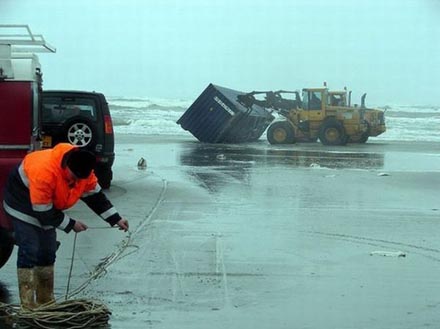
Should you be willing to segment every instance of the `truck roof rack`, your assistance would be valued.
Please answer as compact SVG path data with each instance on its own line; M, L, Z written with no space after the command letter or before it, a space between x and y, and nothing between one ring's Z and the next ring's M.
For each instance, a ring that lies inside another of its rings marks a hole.
M14 57L15 54L26 53L36 53L49 52L54 53L56 52L56 48L47 43L44 38L41 34L33 34L30 29L28 25L14 24L0 24L0 45L9 45L11 48L11 55Z
M4 81L7 79L18 79L31 80L35 79L37 70L39 70L39 63L38 58L34 53L55 53L56 49L47 43L42 35L32 33L28 25L8 24L0 24L0 81Z

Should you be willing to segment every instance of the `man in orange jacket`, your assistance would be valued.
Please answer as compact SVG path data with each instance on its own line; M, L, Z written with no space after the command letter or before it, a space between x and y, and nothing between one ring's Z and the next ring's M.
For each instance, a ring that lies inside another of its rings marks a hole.
M33 152L27 155L18 167L13 170L9 176L5 189L4 200L4 208L14 227L15 239L18 246L17 267L20 300L22 307L32 309L39 305L54 301L53 287L54 283L54 268L57 246L55 227L68 233L72 230L78 233L86 230L88 226L81 221L71 218L62 211L70 208L81 198L94 212L112 226L117 225L122 230L127 231L129 227L127 220L122 218L102 191L93 172L96 161L94 154L66 143L61 143L51 149Z

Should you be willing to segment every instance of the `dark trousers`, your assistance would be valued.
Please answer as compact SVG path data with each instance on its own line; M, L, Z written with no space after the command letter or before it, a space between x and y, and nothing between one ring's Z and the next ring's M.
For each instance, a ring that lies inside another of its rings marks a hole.
M14 229L16 243L18 247L17 262L17 268L32 268L35 266L50 266L55 263L57 246L56 235L56 231L54 228L46 230L22 221L13 217L11 217Z

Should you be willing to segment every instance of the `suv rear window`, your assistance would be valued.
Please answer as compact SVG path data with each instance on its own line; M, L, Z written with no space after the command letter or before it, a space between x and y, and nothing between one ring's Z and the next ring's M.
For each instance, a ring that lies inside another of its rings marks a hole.
M97 116L97 107L94 99L86 98L75 98L71 97L67 98L55 97L44 97L43 106L43 116L42 121L45 123L58 123L66 121L66 120L79 115L87 117L96 122Z

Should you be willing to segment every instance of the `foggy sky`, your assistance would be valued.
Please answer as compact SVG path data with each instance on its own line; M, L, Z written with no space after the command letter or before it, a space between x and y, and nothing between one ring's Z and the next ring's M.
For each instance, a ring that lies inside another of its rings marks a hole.
M110 96L132 96L195 99L210 82L241 91L286 89L293 90L321 85L325 80L331 89L341 89L346 86L353 91L354 101L367 91L367 105L405 104L414 105L440 105L438 97L440 84L440 0L363 0L354 1L332 0L223 0L219 1L189 0L136 1L132 0L0 0L0 24L28 24L34 33L43 34L47 41L57 49L57 54L39 54L43 69L44 89L69 89L101 91Z

